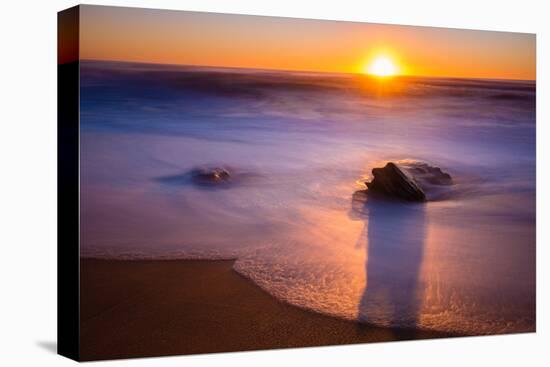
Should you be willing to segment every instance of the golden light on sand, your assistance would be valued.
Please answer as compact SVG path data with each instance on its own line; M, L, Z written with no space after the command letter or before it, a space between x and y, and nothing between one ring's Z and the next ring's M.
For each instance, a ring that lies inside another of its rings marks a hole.
M377 56L365 66L364 71L367 74L379 77L387 77L394 76L398 73L398 69L396 63L389 56L381 55L382 56Z

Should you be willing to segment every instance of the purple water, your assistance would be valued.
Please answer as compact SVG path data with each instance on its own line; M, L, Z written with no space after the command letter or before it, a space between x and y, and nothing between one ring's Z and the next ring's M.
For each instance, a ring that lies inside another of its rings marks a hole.
M531 331L535 329L535 82L454 79L396 78L383 81L357 75L307 73L96 62L81 63L81 256L133 259L152 258L236 258L235 269L274 296L295 305L326 314L385 326L416 327L470 334ZM428 162L453 175L454 183L444 198L417 205L371 200L354 192L362 190L372 168L403 160ZM233 182L222 187L197 185L184 178L192 168L204 166L225 166L233 175Z

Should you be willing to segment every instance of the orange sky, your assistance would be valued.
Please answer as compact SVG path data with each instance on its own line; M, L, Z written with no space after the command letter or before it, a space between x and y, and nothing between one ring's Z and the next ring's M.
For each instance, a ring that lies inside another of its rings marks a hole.
M384 25L364 23L221 14L95 6L81 6L80 27L80 58L174 64L200 65L335 72L361 72L378 53L388 55L396 62L401 73L411 75L535 80L536 43L534 34L463 30L440 28Z

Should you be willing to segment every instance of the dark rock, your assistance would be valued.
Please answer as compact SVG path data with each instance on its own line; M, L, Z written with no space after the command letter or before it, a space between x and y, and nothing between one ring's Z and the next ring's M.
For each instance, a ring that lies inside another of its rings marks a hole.
M201 184L218 184L226 182L232 177L227 170L223 168L217 167L212 168L198 168L194 169L190 172L192 180L196 183Z
M432 167L425 163L419 162L415 162L408 165L404 165L403 169L409 171L416 181L421 184L426 183L433 185L449 185L453 184L451 176L447 173L443 172L439 167Z
M389 196L409 201L422 202L426 200L426 196L424 192L414 179L406 171L401 169L394 162L388 162L384 168L375 168L371 171L374 177L372 181L366 184L369 190L370 191L377 192ZM425 170L425 167L416 167L421 171Z
M453 179L449 174L443 171L438 167L431 166L423 162L413 161L399 161L398 164L391 162L387 163L384 168L374 168L372 172L374 177L372 181L366 184L370 192L382 194L386 196L411 201L439 200L452 194Z

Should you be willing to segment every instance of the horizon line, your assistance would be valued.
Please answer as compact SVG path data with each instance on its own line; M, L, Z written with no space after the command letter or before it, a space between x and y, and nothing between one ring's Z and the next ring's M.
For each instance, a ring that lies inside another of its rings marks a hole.
M244 67L236 66L211 65L203 64L189 64L169 63L128 60L112 59L106 59L80 58L74 61L110 62L123 63L129 63L149 65L171 66L188 67L222 68L230 69L266 71L293 72L298 72L315 74L330 74L351 75L372 77L373 78L377 78L377 76L365 73L357 72L333 71L325 71L302 69L267 68ZM414 74L399 74L389 78L398 77L424 78L443 79L470 79L479 80L502 81L529 82L536 82L536 76L535 79L507 78L499 77L493 78L474 76L438 76Z

